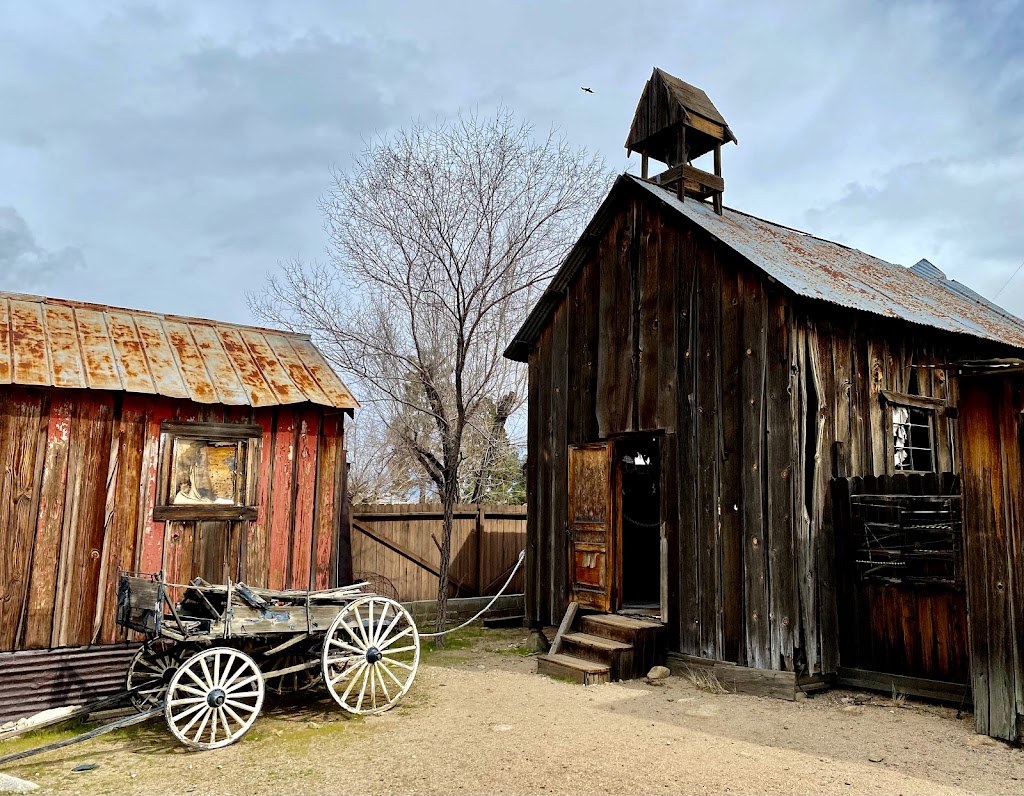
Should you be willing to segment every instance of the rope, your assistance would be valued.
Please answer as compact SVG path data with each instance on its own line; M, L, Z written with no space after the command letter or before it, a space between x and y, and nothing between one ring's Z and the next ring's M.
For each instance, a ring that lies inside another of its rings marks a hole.
M622 512L622 516L628 523L641 528L658 528L662 525L660 520L653 522L642 522L629 516L624 512Z
M494 603L504 592L508 587L525 560L526 553L525 549L520 552L518 560L505 583L484 608L475 615L458 626L440 632L430 633L420 633L419 638L427 638L441 636L454 632L467 626L478 619L482 615L487 612Z

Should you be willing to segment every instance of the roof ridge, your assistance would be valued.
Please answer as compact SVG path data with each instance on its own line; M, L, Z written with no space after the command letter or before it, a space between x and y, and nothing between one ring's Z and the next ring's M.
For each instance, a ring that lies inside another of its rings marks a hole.
M300 339L312 340L309 334L276 328L216 320L215 319L158 312L150 310L102 304L78 300L6 291L0 291L0 298L4 298L27 302L87 309L102 312L112 311L152 317L187 323L197 323L211 326L253 330L281 334Z

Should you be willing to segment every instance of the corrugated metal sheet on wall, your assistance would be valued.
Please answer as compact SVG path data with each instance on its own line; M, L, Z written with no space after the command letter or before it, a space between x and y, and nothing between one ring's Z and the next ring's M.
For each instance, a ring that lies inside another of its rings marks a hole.
M126 674L130 661L139 645L133 644L114 645L0 653L0 723L32 715L46 709L84 703L112 695L124 688Z
M357 408L357 401L307 335L35 296L0 293L0 384L123 391L191 400L203 404L267 406L308 402L343 409Z

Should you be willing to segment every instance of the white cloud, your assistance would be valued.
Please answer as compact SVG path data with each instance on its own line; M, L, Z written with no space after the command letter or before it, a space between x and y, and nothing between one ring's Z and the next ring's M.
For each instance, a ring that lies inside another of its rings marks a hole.
M68 247L51 251L40 246L25 221L13 207L0 207L0 290L11 292L44 293L58 288L62 280L75 271L84 268L84 260L79 249Z

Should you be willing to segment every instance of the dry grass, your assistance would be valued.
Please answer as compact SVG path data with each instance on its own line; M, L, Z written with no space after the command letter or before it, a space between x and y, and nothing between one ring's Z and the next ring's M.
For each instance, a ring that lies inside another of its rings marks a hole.
M685 677L686 680L695 688L706 693L715 694L724 694L728 693L727 689L723 686L715 674L710 670L700 667L687 667Z
M892 706L899 708L905 707L907 699L907 694L904 692L898 691L894 683L892 686L892 691L891 702Z

